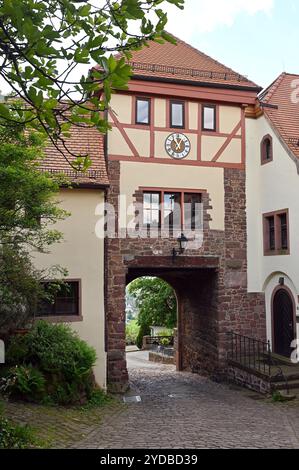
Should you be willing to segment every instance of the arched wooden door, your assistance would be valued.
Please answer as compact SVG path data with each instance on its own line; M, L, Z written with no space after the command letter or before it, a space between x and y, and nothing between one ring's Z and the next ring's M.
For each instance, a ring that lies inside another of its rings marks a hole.
M290 357L292 351L291 344L295 337L294 307L293 299L286 289L281 288L276 291L273 298L273 334L274 352L283 356Z

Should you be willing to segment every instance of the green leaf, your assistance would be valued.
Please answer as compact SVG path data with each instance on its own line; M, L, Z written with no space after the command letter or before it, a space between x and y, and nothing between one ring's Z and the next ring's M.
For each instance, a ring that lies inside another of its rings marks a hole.
M89 15L91 9L91 5L83 5L85 6L81 6L78 11L79 16L80 16L84 17Z

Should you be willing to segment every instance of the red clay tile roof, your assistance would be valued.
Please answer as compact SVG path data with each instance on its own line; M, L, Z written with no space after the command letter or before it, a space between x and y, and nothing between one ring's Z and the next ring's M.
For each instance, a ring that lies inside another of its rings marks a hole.
M150 41L143 49L133 52L129 63L132 67L134 76L153 77L182 80L204 83L210 83L222 85L228 85L262 89L257 85L248 79L196 49L190 45L175 37L177 43L176 45L166 42L162 44Z
M283 73L260 95L260 101L269 105L278 106L278 109L264 107L265 114L276 129L284 142L295 156L299 159L299 75Z
M104 152L104 136L95 129L84 127L73 126L71 129L71 137L65 139L66 145L69 150L77 156L88 154L92 161L92 164L88 171L83 173L77 172L73 169L64 157L55 146L51 144L47 145L45 152L46 158L42 161L41 168L42 171L48 171L52 173L62 173L74 183L92 185L99 186L97 185L107 186L109 183L106 167ZM63 151L69 161L73 161L75 157L70 156L63 148L63 144L59 144L59 148Z

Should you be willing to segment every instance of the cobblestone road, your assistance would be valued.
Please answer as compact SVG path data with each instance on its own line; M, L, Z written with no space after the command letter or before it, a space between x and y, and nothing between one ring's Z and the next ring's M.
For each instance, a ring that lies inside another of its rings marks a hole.
M128 404L120 414L109 418L76 447L85 448L299 448L299 409L298 404L290 405L274 404L263 399L258 395L245 390L234 389L226 385L214 383L204 378L188 373L177 373L172 366L163 366L147 363L144 353L128 353L130 378L132 386L130 395L140 395L142 402Z

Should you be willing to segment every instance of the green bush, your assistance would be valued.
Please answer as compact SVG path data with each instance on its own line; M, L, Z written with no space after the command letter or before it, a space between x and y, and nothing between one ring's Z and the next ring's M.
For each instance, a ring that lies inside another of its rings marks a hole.
M139 329L138 335L136 339L136 344L139 349L142 349L143 339L143 337L149 335L150 333L150 327L146 325L142 324Z
M139 326L137 322L137 320L131 320L126 326L126 343L127 345L136 344L136 342L139 330Z
M38 401L42 399L45 393L45 387L46 381L44 375L37 369L29 365L27 366L16 366L10 369L7 374L3 380L3 384L0 389L9 395L14 398L23 399L27 399L27 397L34 401Z
M170 344L170 340L167 338L163 338L160 340L160 344L163 346L169 346Z
M51 400L60 404L66 404L81 403L87 400L90 396L94 388L94 381L92 368L96 360L96 355L95 350L82 340L73 332L69 326L61 324L51 324L45 321L38 321L33 327L27 335L14 337L8 348L6 358L8 363L13 366L21 364L25 366L31 366L45 377L45 389L44 399L50 402ZM28 399L32 398L30 392L28 392Z
M162 331L158 332L157 336L161 337L162 336L172 336L173 334L173 330L171 329L163 329L165 330L160 330Z
M1 417L0 418L0 449L25 449L32 446L35 441L32 430L27 426L13 425L7 420Z

